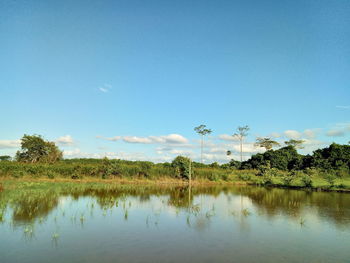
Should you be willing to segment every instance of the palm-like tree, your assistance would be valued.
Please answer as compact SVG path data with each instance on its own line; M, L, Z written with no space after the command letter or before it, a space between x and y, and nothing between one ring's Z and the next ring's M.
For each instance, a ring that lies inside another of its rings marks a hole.
M194 128L194 129L197 133L201 135L201 163L203 163L203 152L204 136L213 132L212 131L211 129L207 129L206 126L207 125L200 125Z
M246 125L244 126L240 126L238 127L236 133L232 136L238 138L240 142L240 160L242 163L243 159L243 142L244 138L248 135L249 127L250 126Z
M270 150L275 146L280 146L280 144L276 141L275 141L268 137L263 137L265 138L258 137L256 140L255 146L257 146L265 148L266 150Z

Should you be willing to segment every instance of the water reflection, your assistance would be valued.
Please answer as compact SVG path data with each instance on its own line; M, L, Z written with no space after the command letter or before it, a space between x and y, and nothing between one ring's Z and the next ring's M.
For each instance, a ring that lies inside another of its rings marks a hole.
M350 244L350 194L315 192L270 188L238 186L191 187L187 186L145 186L59 183L55 184L38 184L23 185L0 193L0 252L3 262L46 262L51 255L51 262L81 262L82 257L88 262L115 262L116 257L121 262L202 262L207 261L230 262L233 257L239 262L342 262L346 257L346 249Z
M199 216L196 224L199 229L206 225L205 220L215 216L215 210L202 211L203 199L214 198L225 196L229 205L234 198L239 207L238 211L227 211L233 215L241 214L244 218L252 213L246 206L252 205L258 215L272 218L282 215L294 219L299 219L305 209L312 209L316 212L318 217L330 221L337 226L350 227L350 194L306 191L271 188L239 186L192 187L186 186L139 186L119 185L109 186L101 185L97 186L89 185L83 185L66 187L62 185L52 186L53 187L34 190L30 188L26 189L0 192L0 222L3 222L5 213L11 213L8 219L14 224L32 223L36 221L41 222L61 204L69 200L73 202L83 198L89 198L96 201L88 203L86 209L91 215L96 205L102 210L105 217L108 211L114 208L120 208L126 221L129 217L129 211L132 207L132 203L129 199L134 197L138 205L153 202L151 197L161 200L162 209L174 208L177 214L181 211L185 212L192 216ZM71 217L73 221L79 221L83 225L86 219L85 211ZM63 209L60 214L66 215Z

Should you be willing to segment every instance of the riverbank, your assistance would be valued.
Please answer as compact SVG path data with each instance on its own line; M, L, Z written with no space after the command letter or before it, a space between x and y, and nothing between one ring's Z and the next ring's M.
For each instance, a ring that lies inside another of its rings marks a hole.
M122 185L142 185L165 186L196 186L237 185L245 186L243 185L258 186L272 188L301 189L315 191L338 192L350 192L350 178L336 179L331 186L325 179L318 177L313 177L306 186L303 178L294 178L287 186L282 178L276 177L267 179L260 176L250 176L248 180L242 180L239 176L231 175L229 181L222 180L212 181L205 179L196 179L191 181L164 177L156 180L152 179L126 178L103 179L91 177L87 177L80 179L74 179L62 177L58 177L53 179L43 178L23 177L19 179L8 177L0 177L0 192L6 189L16 187L16 184L41 183L48 184L61 183L84 184L91 184Z
M187 162L172 163L154 164L149 162L110 160L105 159L103 160L87 159L89 160L65 160L57 162L53 164L39 163L24 163L12 161L4 161L0 162L0 182L5 181L30 182L61 182L119 184L147 184L160 185L188 185L190 181L192 186L201 185L250 185L296 189L309 189L319 191L339 191L346 192L350 191L350 175L345 172L330 170L325 170L313 169L284 171L268 167L257 170L239 169L199 164L192 164L190 170Z

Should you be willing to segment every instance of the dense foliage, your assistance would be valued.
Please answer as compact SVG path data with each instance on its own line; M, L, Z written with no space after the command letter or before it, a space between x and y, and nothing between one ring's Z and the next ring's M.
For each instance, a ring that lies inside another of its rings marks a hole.
M340 170L345 173L350 171L350 145L341 145L333 143L328 147L314 151L312 155L300 155L293 146L284 147L277 150L271 150L253 155L249 160L242 162L240 169L258 169L262 166L270 164L272 168L276 168L283 171L292 170L320 169L323 170Z
M110 160L106 158L102 159L71 159L61 160L53 164L45 163L26 163L14 161L4 161L0 162L0 177L9 177L20 178L27 176L36 178L41 177L52 178L64 178L79 179L87 177L105 179L122 178L145 179L171 178L178 179L188 179L189 173L189 159L185 157L179 156L171 163L160 163L156 164L151 162L141 161L129 161L116 159ZM214 181L223 178L228 178L231 170L218 167L212 167L198 163L192 163L191 168L191 173L192 179L206 179Z
M45 141L41 136L37 135L24 135L21 140L21 151L17 151L16 156L16 160L20 162L35 163L39 162L46 163L52 163L62 159L63 154L62 153L55 144L54 142Z
M251 184L268 185L277 185L287 187L295 187L346 189L350 189L350 145L341 145L333 143L328 147L314 151L311 155L302 155L297 152L297 148L302 148L302 141L293 140L286 142L286 146L276 150L271 148L277 144L268 138L261 138L257 143L268 150L266 152L253 155L249 160L242 162L232 160L228 163L219 165L219 163L205 164L191 161L188 157L177 156L171 163L155 163L144 161L129 161L116 159L110 160L106 158L102 159L62 159L62 153L54 143L44 140L41 136L33 135L24 135L21 141L21 151L17 152L13 162L10 156L0 156L0 177L9 177L18 178L29 177L33 178L44 177L52 179L57 178L66 178L75 179L90 178L109 179L118 178L141 179L151 179L168 178L186 180L192 179L197 180L222 181L244 181Z

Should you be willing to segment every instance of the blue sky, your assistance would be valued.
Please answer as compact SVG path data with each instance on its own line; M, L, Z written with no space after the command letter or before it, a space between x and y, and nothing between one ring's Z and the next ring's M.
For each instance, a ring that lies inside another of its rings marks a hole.
M195 161L199 159L198 137L192 129L200 124L205 124L214 131L206 140L205 162L226 162L225 150L232 149L237 157L237 142L228 136L234 133L237 126L249 125L251 130L245 144L245 158L258 150L252 145L257 136L272 136L282 142L289 138L306 139L305 153L333 142L347 143L350 139L350 2L346 0L324 1L166 1L46 1L32 1L1 1L0 6L0 77L1 105L0 154L14 154L18 147L18 141L23 134L42 134L46 139L56 141L65 152L65 157L103 157L163 161L170 160L178 154L190 155Z

